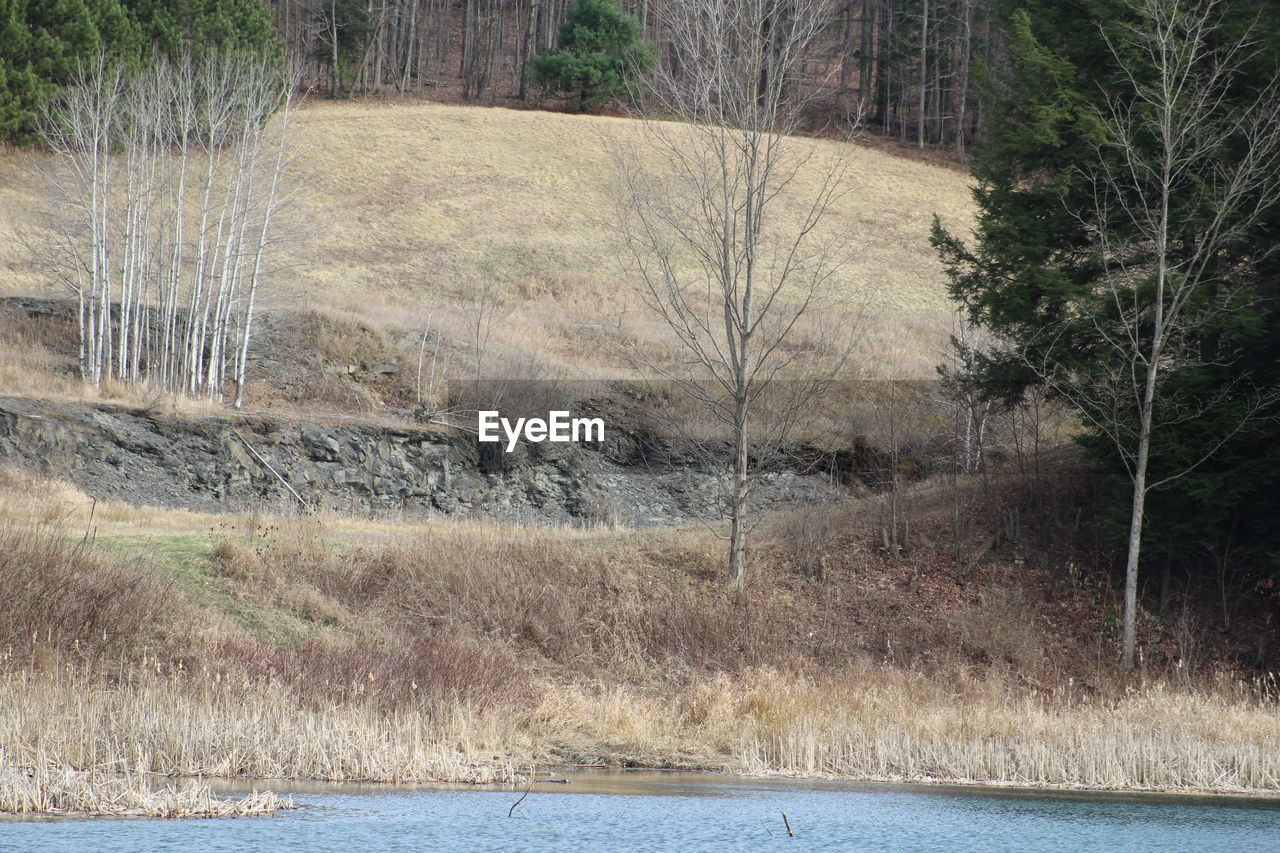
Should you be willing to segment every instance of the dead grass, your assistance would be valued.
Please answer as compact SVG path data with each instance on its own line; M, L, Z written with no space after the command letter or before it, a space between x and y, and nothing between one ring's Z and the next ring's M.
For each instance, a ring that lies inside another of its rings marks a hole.
M81 381L76 356L76 331L74 317L74 302L69 302L63 311L44 316L30 315L18 305L0 305L0 394L83 403L107 403L163 411L187 417L199 417L225 413L225 409L206 400L197 400L164 392L144 385L132 385L109 381L96 388Z
M874 779L1162 790L1280 791L1280 715L1273 694L1224 677L1121 679L1106 666L1112 641L1091 620L1094 599L1081 589L1054 587L1044 572L978 567L968 588L956 587L944 555L922 547L896 558L877 551L878 504L850 502L813 526L796 514L776 518L760 532L755 581L744 596L727 595L720 584L720 542L702 529L650 533L523 530L476 524L402 524L256 516L212 517L98 506L97 545L11 519L0 548L6 597L0 611L7 644L0 658L0 750L15 765L71 767L105 773L318 778L337 780L515 780L532 762L677 767ZM21 475L8 473L0 515L45 519L74 504L75 492L50 487L43 509L13 498ZM945 497L924 491L904 506L924 531Z
M665 692L624 683L543 681L530 704L498 715L461 710L444 718L381 711L351 700L321 708L299 706L288 689L211 679L185 681L141 673L129 684L95 688L86 675L0 678L0 727L6 751L24 761L27 743L39 742L49 761L141 773L324 780L517 782L531 763L674 767L766 775L818 776L885 781L968 783L1100 789L1274 793L1280 790L1280 716L1275 705L1226 685L1217 693L1177 690L1155 683L1110 700L1029 694L999 677L941 684L919 673L855 664L846 674L815 676L766 668L709 676Z
M493 347L496 370L520 371L534 363L539 374L572 379L612 378L631 372L602 356L586 331L625 314L628 331L661 354L668 349L663 330L628 296L612 211L610 146L637 147L641 131L628 119L425 103L393 104L317 102L297 114L296 125L303 156L298 172L308 196L285 226L264 309L313 311L391 342L392 357L415 363L417 350L412 336L428 324L445 339L444 359L458 376L470 354L471 298L479 279L499 280L506 314ZM904 158L873 147L857 146L852 157L852 187L832 212L821 238L854 248L837 284L842 292L870 305L858 365L864 375L930 376L946 331L947 304L940 266L927 241L932 214L963 232L973 217L966 175ZM44 226L46 154L13 150L0 158L0 293L65 296L33 262L30 249ZM40 350L19 351L1 331L0 394L73 394L74 376L52 379L55 364ZM403 403L404 387L384 399L354 399L335 377L312 373L304 384L340 410L355 411ZM824 140L798 141L819 162L839 144ZM819 179L818 166L800 174L795 187L801 195ZM278 400L259 378L256 400L289 404L288 394ZM360 335L329 340L335 352L358 342Z
M75 541L59 526L45 525L34 527L0 519L0 588L5 590L6 605L0 611L0 646L3 656L37 660L59 649L73 649L80 653L110 653L134 641L167 608L167 584L143 566L110 559L84 540Z
M599 275L615 254L608 185L612 174L609 144L637 147L641 137L637 123L627 119L428 104L395 106L317 103L298 115L299 133L316 180L317 202L341 221L355 220L366 234L353 257L349 245L329 247L327 256L347 255L345 265L314 264L315 292L407 292L421 297L433 254L448 258L456 268L442 271L445 281L471 273L503 276L527 293L542 293L563 304L616 298ZM871 284L892 310L944 307L938 266L927 246L928 226L935 211L951 226L964 227L971 215L967 176L858 146L851 169L853 189L832 214L832 225L862 247L844 278L849 285ZM821 157L837 143L807 140L800 143ZM800 189L819 180L817 168L800 175ZM367 265L386 265L375 279ZM387 276L387 268L404 272Z
M1027 786L1149 790L1280 791L1280 714L1275 705L1245 697L1168 688L1159 682L1106 701L1065 701L1060 697L1041 698L1012 690L1000 678L948 685L945 690L918 674L882 672L871 678L852 674L820 682L766 676L745 692L728 687L730 712L754 708L737 757L752 772L776 772L905 781L986 782Z
M215 797L207 784L196 780L154 788L145 777L82 771L44 761L28 766L12 765L0 753L0 813L108 817L187 818L239 817L270 814L293 807L291 798L281 798L269 791L254 791L240 798L228 799Z
M104 771L185 776L321 779L331 781L425 781L488 782L517 781L522 775L512 763L494 757L508 751L502 721L460 713L443 720L411 712L389 714L360 702L331 703L323 707L301 707L288 686L194 674L185 678L158 675L140 667L126 684L107 685L86 671L0 677L0 735L2 748L16 763L34 762L31 744L38 743L47 761Z

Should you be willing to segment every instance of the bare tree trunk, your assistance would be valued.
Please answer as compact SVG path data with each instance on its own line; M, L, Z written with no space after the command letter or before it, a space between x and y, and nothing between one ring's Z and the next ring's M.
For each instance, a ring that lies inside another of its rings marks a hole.
M539 4L538 0L530 0L526 26L523 42L522 58L519 71L518 98L522 100L527 100L527 88L528 76L534 48Z
M919 66L919 90L917 136L917 146L922 150L925 146L925 125L927 113L927 106L928 78L927 71L929 24L929 0L922 0L921 34L920 39Z
M1135 461L1131 518L1128 536L1125 581L1122 664L1127 671L1132 671L1135 664L1137 599L1139 567L1146 492L1151 430L1151 406L1154 400L1155 386L1155 372L1153 368L1145 384L1144 395L1144 409L1141 420L1139 441Z

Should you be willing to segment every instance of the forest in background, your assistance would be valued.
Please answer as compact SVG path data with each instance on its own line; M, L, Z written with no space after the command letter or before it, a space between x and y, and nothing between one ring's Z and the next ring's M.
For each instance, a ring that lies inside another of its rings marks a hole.
M529 81L531 62L539 53L553 50L572 0L382 0L309 3L304 0L269 0L287 50L304 61L313 84L347 96L411 92L490 103L540 99L542 93ZM992 45L994 0L850 0L832 5L832 18L809 50L796 81L799 88L818 92L811 127L845 130L861 115L884 133L918 145L947 146L962 154L972 142L981 120L980 65ZM642 37L655 46L658 64L676 70L683 60L669 27L664 29L663 0L622 0L620 6L638 20Z
M407 94L488 104L546 101L528 74L533 57L554 49L571 0L265 0L183 0L174 3L155 0L62 0L56 2L0 1L0 135L19 142L33 141L39 102L55 87L69 82L76 66L102 50L138 60L154 47L168 54L187 44L198 50L242 48L280 50L299 68L304 86L335 97ZM833 17L806 57L797 85L818 93L810 126L845 131L861 115L882 133L919 146L944 146L961 155L971 146L982 120L981 72L997 41L996 0L851 0L833 5ZM661 0L622 0L621 7L634 16L662 66L677 69L682 59L662 25Z

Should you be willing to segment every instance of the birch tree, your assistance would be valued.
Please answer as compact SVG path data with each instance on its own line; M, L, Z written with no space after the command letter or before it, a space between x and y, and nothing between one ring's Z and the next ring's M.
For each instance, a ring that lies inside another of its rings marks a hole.
M167 391L223 401L229 383L234 383L233 405L241 406L256 303L278 213L292 197L284 183L290 159L285 141L292 105L292 86L265 57L239 53L212 53L199 61L159 59L148 69L132 70L103 56L84 68L61 97L51 102L42 127L45 142L57 157L47 175L55 191L58 240L45 251L50 266L78 299L81 375L96 387L113 380L148 384Z
M753 458L767 442L780 447L796 418L838 369L848 351L838 330L822 322L837 295L832 285L841 254L815 232L844 186L847 162L838 145L825 163L809 141L792 139L807 105L804 55L833 18L827 0L673 0L653 9L675 56L654 75L649 117L643 122L644 150L618 152L621 235L633 261L627 277L640 301L668 330L675 355L669 363L636 352L633 356L698 403L731 434L728 558L728 578L739 589L746 583L749 496L755 473ZM815 185L796 179L803 169L821 175ZM766 394L773 419L762 421Z

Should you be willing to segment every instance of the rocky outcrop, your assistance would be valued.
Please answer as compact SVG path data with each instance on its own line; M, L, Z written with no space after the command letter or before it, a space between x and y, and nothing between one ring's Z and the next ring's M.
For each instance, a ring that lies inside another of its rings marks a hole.
M69 481L94 496L141 504L211 511L261 508L284 510L306 507L393 516L466 515L532 523L584 524L613 522L647 526L720 516L724 486L718 474L665 453L646 453L633 438L597 446L530 444L509 455L480 454L473 435L445 429L302 423L250 415L186 420L159 411L0 398L0 464L20 464ZM784 469L761 477L754 496L760 505L819 500L840 494L822 477Z

